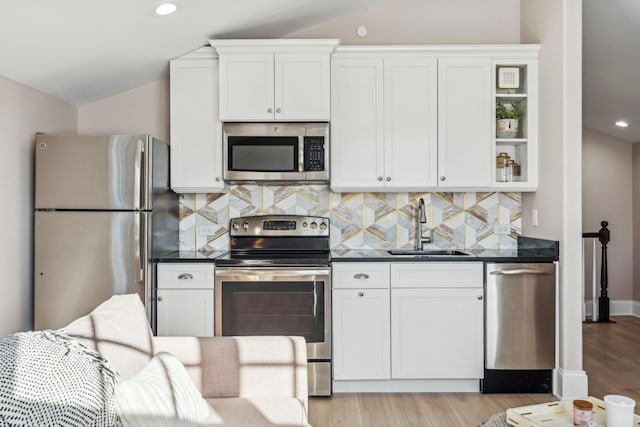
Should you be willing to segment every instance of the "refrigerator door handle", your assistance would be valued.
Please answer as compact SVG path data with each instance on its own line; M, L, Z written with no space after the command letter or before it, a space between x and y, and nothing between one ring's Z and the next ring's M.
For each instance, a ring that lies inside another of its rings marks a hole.
M138 265L137 272L138 270L138 281L144 281L144 263L143 265L144 249L143 247L144 243L144 239L142 231L143 230L142 219L143 214L140 212L136 212L134 215L134 238L135 252L134 256L137 261Z
M506 270L492 271L488 274L495 275L519 275L528 274L547 275L555 274L550 271L544 271L533 269L514 269L512 270Z
M137 140L136 147L135 159L134 168L134 195L133 206L135 210L141 209L142 172L143 174L142 165L144 148L142 140Z

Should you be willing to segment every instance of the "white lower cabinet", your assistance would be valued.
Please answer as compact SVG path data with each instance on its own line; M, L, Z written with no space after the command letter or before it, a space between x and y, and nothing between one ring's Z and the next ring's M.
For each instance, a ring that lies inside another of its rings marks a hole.
M392 289L391 294L392 356L392 378L481 378L483 374L483 311L482 288L476 289L441 289Z
M161 263L157 265L156 326L156 335L161 336L189 336L210 337L214 335L214 264Z
M214 289L158 289L157 294L157 336L194 336L205 337L214 335Z
M470 262L333 263L333 334L334 390L355 392L379 391L478 391L478 379L483 377L483 262Z
M334 378L351 380L380 379L390 379L390 354L389 289L370 289L362 288L360 289L339 289L333 291L333 312Z

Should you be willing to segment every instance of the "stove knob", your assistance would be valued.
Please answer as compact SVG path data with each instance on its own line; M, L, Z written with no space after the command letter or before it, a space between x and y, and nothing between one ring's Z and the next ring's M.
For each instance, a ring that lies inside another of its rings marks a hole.
M248 222L244 222L242 225L242 226L244 230L248 230L249 229L249 225Z
M314 230L317 228L317 224L314 220L314 222L311 222L310 227L313 231Z
M308 225L306 221L301 224L301 225L303 229L306 229Z
M239 224L236 222L235 221L232 225L232 227L234 230L238 230L239 228Z
M327 224L324 222L323 221L320 225L320 229L322 230L326 230L327 228Z

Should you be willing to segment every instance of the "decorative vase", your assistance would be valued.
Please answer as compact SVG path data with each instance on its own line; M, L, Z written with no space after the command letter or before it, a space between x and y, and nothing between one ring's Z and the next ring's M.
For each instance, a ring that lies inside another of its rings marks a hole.
M496 134L498 138L516 138L518 131L518 119L498 119L496 122Z

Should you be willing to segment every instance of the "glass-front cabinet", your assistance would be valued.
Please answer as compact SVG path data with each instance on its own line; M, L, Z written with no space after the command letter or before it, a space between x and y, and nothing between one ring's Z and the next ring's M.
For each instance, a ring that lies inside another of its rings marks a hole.
M494 77L493 94L495 118L492 128L492 150L495 161L492 176L492 187L509 191L536 191L538 175L538 141L537 56L536 50L536 59L511 58L507 59L493 59L492 68Z

